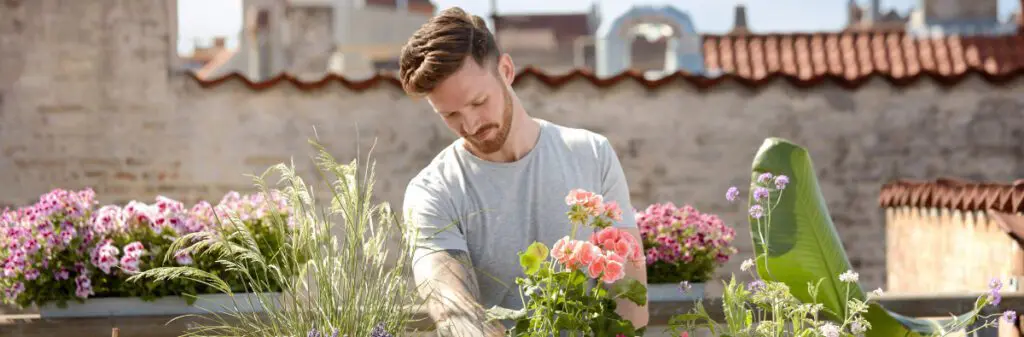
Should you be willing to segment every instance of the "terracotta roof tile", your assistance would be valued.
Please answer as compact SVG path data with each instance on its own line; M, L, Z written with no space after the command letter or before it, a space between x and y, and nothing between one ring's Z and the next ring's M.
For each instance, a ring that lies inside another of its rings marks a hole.
M1024 212L1024 179L1010 183L974 182L950 178L944 178L931 181L899 180L885 184L881 189L879 199L880 206L884 208L905 206L916 207L930 207L977 211L991 210L1010 214Z
M517 82L524 77L533 77L549 85L558 86L574 79L584 79L598 86L612 85L623 80L633 80L651 88L677 80L682 80L702 89L726 82L736 82L749 87L759 87L777 79L782 79L799 88L814 87L826 81L851 89L857 88L872 78L881 78L897 86L908 85L927 77L943 85L954 85L969 75L979 75L985 80L995 84L1004 83L1024 75L1024 34L996 37L964 37L954 36L931 39L916 39L902 32L857 32L836 33L704 35L702 46L707 70L722 72L722 76L708 77L680 72L657 80L647 80L638 72L628 71L613 77L598 79L589 71L581 69L562 75L551 75L532 67L526 67L517 78ZM380 82L400 83L392 74L381 74L365 81L353 81L334 75L328 75L319 81L303 82L286 73L256 84L237 74L227 75L221 78L199 80L206 87L232 79L240 79L253 89L262 89L281 82L289 82L301 88L317 88L331 81L340 81L353 90L361 90Z

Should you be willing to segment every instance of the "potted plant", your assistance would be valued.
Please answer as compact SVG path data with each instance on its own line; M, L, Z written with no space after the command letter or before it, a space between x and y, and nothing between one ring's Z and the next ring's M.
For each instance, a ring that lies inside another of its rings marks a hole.
M621 210L615 202L604 202L602 195L580 189L573 189L566 197L571 228L570 233L553 244L551 248L540 242L534 242L518 255L525 276L516 279L520 294L526 301L524 308L514 311L507 308L493 307L487 311L492 320L512 321L513 325L505 334L511 336L552 336L566 333L570 336L631 336L642 335L644 327L636 327L616 312L618 300L623 299L638 305L646 304L647 299L644 285L635 279L625 278L625 265L643 260L641 243L621 228L612 227L612 220L621 220ZM575 240L579 230L593 231L588 240Z
M238 231L225 235L192 234L180 237L172 244L191 253L193 257L211 256L241 272L240 282L250 293L280 292L278 297L257 296L259 303L273 303L256 316L233 306L190 325L183 336L316 337L360 336L383 337L413 333L410 324L416 321L416 308L421 304L417 286L410 282L412 256L404 224L386 202L374 202L375 164L368 155L365 162L354 159L348 164L338 163L320 144L310 140L318 151L314 162L318 180L323 183L320 195L313 194L314 186L308 185L292 165L276 164L254 180L260 191L268 188L264 176L270 174L281 177L278 184L290 212L288 217L272 216L267 218L268 228L288 229L288 240L278 248L261 247L253 240L245 239L259 235L254 227L242 226ZM131 276L128 282L162 284L194 279L216 286L218 292L229 295L236 291L227 286L229 280L191 265L153 268ZM275 259L253 259L270 252Z
M979 296L966 312L943 319L916 318L899 315L876 301L883 291L879 288L869 293L865 292L843 249L817 182L808 151L780 138L768 138L759 151L754 162L747 211L755 257L741 263L741 271L749 273L754 280L745 285L738 282L734 275L725 285L720 303L724 319L713 318L699 301L691 312L674 315L668 322L673 335L686 336L707 328L713 336L834 337L870 337L974 335L980 329L997 326L1000 320L1012 325L1018 313L1010 309L1001 313L985 313L999 303L1001 283L996 279L990 283L990 293ZM732 186L726 194L727 201L734 202L739 198L738 188Z
M732 245L735 235L734 229L728 226L715 214L703 213L688 204L678 208L672 203L656 203L641 211L636 211L637 222L643 241L647 263L648 293L649 298L664 300L690 300L703 297L705 283L711 279L718 267L726 263L738 250Z
M233 289L242 290L239 276L217 262L215 257L194 257L187 251L171 247L173 241L182 236L193 234L227 235L238 230L237 226L225 226L219 219L232 217L241 219L242 226L253 228L255 239L270 250L282 244L288 233L276 231L264 224L266 217L288 213L277 193L246 195L230 192L215 206L203 201L188 209L179 201L158 195L152 205L134 200L126 205L99 205L91 189L76 191L56 189L41 196L36 204L0 213L0 244L6 249L0 250L0 285L4 302L22 308L37 307L42 317L68 317L157 315L205 312L227 304L209 285L191 280L180 280L163 284L127 282L130 276L151 268L190 265L231 280ZM200 308L193 305L198 299L203 306L213 303L213 308Z

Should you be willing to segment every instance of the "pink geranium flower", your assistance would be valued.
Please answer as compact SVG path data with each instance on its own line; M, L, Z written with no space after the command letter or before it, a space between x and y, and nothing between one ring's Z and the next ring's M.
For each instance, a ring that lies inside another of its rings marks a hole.
M584 241L578 241L575 245L573 252L573 256L572 260L582 265L587 266L591 264L601 253L600 249L591 243Z
M607 258L603 255L598 255L592 263L588 266L587 270L589 274L589 276L593 278L597 278L601 276L605 269L607 262Z
M624 277L623 263L610 258L605 267L604 273L602 275L602 280L606 283L612 283L618 281Z
M567 235L557 241L553 246L550 253L553 258L560 263L564 264L568 262L571 257L572 253L571 241Z
M599 215L604 211L603 206L603 196L581 189L572 189L566 198L566 204L572 206L579 206L587 210L592 215Z

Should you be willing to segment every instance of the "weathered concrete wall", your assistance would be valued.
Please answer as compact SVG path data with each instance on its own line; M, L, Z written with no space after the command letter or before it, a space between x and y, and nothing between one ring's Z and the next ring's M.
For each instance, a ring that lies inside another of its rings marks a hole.
M911 207L903 206L888 208L884 211L887 240L887 290L896 293L931 293L984 292L988 290L990 281L984 277L999 277L1006 284L1010 284L1008 279L1024 277L1024 250L1006 231L1000 217L1009 215L992 215L984 210L966 211L939 208Z
M95 187L102 201L152 200L158 193L190 202L203 198L217 200L229 189L249 189L252 183L246 176L293 157L309 179L315 179L308 162L313 127L334 155L346 161L354 157L356 140L365 153L376 139L377 195L398 207L406 181L454 138L424 102L406 99L397 87L387 84L356 93L336 83L305 93L286 83L263 91L253 91L236 81L205 89L187 78L168 71L171 24L163 3L107 0L95 2L7 1L0 5L0 187L0 205L26 204L51 188ZM797 90L782 82L754 91L732 84L701 92L681 82L650 91L630 80L605 89L581 80L553 89L529 79L516 85L519 96L533 116L604 133L612 140L625 167L636 208L655 202L691 203L704 211L719 212L745 235L742 206L726 204L723 193L731 185L746 185L752 156L766 136L786 137L810 148L828 203L853 263L868 287L883 286L885 269L883 215L876 202L879 185L893 178L931 178L945 174L974 179L1012 180L1024 174L1024 80L1005 87L990 86L975 78L948 90L926 82L900 90L879 79L854 92L827 84L808 90ZM744 254L721 272L737 271L742 257L749 256L749 235L738 238Z
M296 7L287 9L287 30L291 36L288 47L285 51L288 58L289 72L300 78L320 79L327 70L329 58L334 46L332 21L333 9L327 6L320 7Z

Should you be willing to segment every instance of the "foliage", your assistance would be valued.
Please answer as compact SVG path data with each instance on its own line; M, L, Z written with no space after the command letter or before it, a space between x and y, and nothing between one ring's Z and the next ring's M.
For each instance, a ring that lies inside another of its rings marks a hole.
M671 203L649 205L644 211L637 211L637 223L642 237L646 255L648 283L655 284L660 283L705 282L711 279L716 269L726 263L738 250L732 245L735 235L734 229L726 225L717 215L701 212L690 205L678 207Z
M941 336L973 326L978 329L996 324L994 318L976 325L978 319L989 319L993 316L979 315L983 307L998 301L998 283L993 282L992 294L979 297L973 310L945 322L907 318L890 313L865 293L859 285L859 275L851 269L820 192L809 156L804 149L779 139L772 138L767 140L755 159L750 192L748 213L756 256L742 264L741 269L748 272L757 266L753 281L745 288L735 283L735 277L726 285L722 306L727 320L724 326L715 323L700 304L694 312L673 317L671 323L673 330L691 331L699 327L708 327L718 336L911 336L930 335ZM739 197L739 190L733 186L726 193L727 200L734 201ZM1006 312L1002 317L1012 317L1014 312ZM877 297L882 291L878 289L871 293Z
M5 292L4 301L25 308L53 303L64 308L69 301L83 302L86 298L119 297L139 297L144 300L152 300L158 297L185 295L188 303L193 303L193 295L211 293L217 290L203 284L187 280L180 280L163 284L138 284L126 282L129 276L142 270L167 266L190 265L223 278L231 289L243 289L239 274L217 266L211 258L193 258L187 251L171 250L171 243L177 238L195 233L230 232L233 226L222 226L217 219L234 213L241 218L242 222L269 251L281 245L288 228L277 229L267 226L266 219L273 216L287 216L287 208L281 207L271 210L262 203L283 204L274 191L266 199L264 195L241 195L237 192L229 192L216 207L204 201L187 210L181 202L159 195L153 204L133 201L124 206L106 205L99 207L93 190L71 191L56 189L45 194L33 205L7 211L0 215L0 245L8 249L0 250L3 271L0 286ZM167 253L173 253L173 259L162 259Z
M241 272L244 291L256 294L257 300L252 305L263 309L259 314L243 312L237 305L210 314L201 324L190 329L187 336L381 336L390 336L386 331L403 331L412 318L409 299L416 298L415 288L408 282L407 275L411 258L402 234L402 224L395 220L387 203L373 204L374 163L361 167L356 159L345 165L340 164L319 144L311 142L319 152L314 161L318 172L327 185L329 204L320 206L312 190L296 172L294 166L275 165L253 180L261 190L266 190L265 176L274 172L280 175L281 192L292 217L271 217L269 223L272 228L295 228L278 248L260 245L251 227L238 226L236 231L222 234L178 238L173 244L197 256L214 256L216 264ZM130 281L142 283L150 281L171 282L186 279L200 280L229 295L234 292L222 278L192 267L164 267L149 270L133 276ZM386 247L389 242L398 244L398 252L391 251ZM240 219L231 218L233 224Z
M636 238L627 232L611 226L612 220L621 220L621 211L615 202L604 203L601 195L577 189L570 192L565 201L570 208L567 214L572 225L571 234L557 241L550 250L544 243L535 242L518 255L526 277L517 278L521 296L529 297L525 307L518 311L495 307L487 311L494 319L513 319L515 323L508 333L513 336L552 336L564 331L571 336L637 336L637 330L630 321L624 319L615 312L617 299L624 298L639 305L646 304L646 289L638 280L624 279L624 271L627 261L639 261L643 259L642 247ZM574 240L580 226L596 229L589 240ZM592 282L608 286L593 286Z

